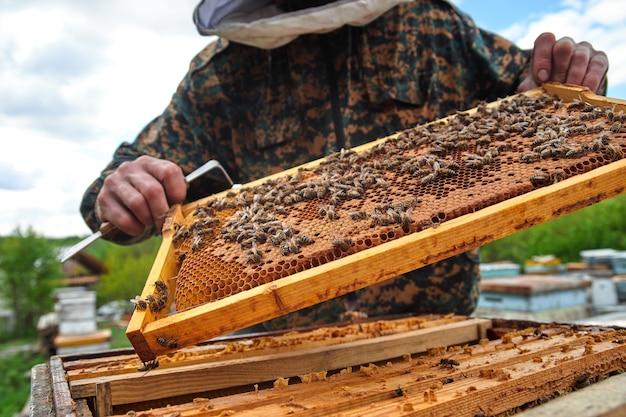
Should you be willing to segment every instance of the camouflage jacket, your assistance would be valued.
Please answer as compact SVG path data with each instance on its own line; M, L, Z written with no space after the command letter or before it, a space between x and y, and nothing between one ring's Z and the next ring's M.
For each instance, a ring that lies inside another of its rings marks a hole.
M437 118L515 93L528 68L530 54L501 37L477 28L471 19L445 1L431 0L407 3L394 7L372 22L362 27L344 26L329 33L304 35L279 48L264 50L220 39L209 45L192 60L189 70L164 112L148 124L132 143L122 143L115 153L113 160L85 193L80 212L93 230L100 225L93 208L104 178L122 163L145 154L176 161L187 174L211 158L219 160L236 182L243 183L322 157L339 149L352 147ZM194 182L186 198L191 201L226 188L225 180L216 173ZM115 238L118 243L131 243L140 239L118 234Z

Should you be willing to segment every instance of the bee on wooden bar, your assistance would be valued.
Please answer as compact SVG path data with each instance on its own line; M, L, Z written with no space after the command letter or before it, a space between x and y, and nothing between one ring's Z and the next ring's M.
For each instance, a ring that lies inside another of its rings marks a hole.
M163 281L157 280L154 284L157 289L157 295L159 299L163 299L167 300L167 299L169 295L167 286Z
M458 366L461 364L457 361L452 359L446 358L442 358L439 363L439 366L443 369L452 369L456 366Z
M184 226L179 225L175 225L174 227L175 231L174 235L172 239L172 242L176 243L176 242L189 236L191 234L190 233L189 229Z
M575 99L570 103L568 104L567 108L570 109L582 109L584 108L586 103L583 102L577 99Z
M166 305L167 299L165 298L157 298L152 295L148 295L145 300L150 308L150 310L154 312L158 312L164 309Z
M167 337L161 336L160 336L156 338L157 343L162 346L168 348L173 349L178 347L178 343L175 339Z
M147 309L148 305L146 301L142 299L138 294L135 298L130 300L130 301L133 305L135 310L143 311Z
M154 360L143 362L142 366L138 367L138 371L141 372L149 371L149 370L157 368L159 365L158 359L154 359Z

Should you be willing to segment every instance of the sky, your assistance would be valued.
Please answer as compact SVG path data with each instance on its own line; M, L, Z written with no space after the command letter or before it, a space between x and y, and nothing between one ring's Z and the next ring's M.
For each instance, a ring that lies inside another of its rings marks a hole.
M113 151L122 141L132 141L139 131L165 108L194 55L212 39L197 34L191 18L197 0L152 0L95 2L75 0L0 0L0 237L31 226L38 234L48 237L82 236L90 232L80 216L79 207L83 192L111 159ZM527 0L520 2L497 0L454 0L456 6L471 16L480 27L503 36L526 48L531 48L536 37L543 32L553 32L558 37L569 36L578 41L586 40L609 55L610 63L608 96L626 99L626 43L623 39L626 22L626 10L620 0Z

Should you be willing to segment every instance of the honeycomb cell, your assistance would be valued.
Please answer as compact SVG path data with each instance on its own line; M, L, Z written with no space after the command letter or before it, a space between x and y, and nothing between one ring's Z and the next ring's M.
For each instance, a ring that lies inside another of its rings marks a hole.
M496 103L492 107L480 105L475 112L451 116L446 122L415 126L364 151L344 150L328 156L319 165L234 191L222 198L211 198L176 226L172 244L180 263L175 293L176 309L184 309L215 300L327 263L425 229L528 192L537 187L537 174L549 178L545 185L583 173L622 158L626 143L621 117L611 110L594 111L595 120L586 120L579 106L548 105L559 100L549 97L528 97L519 95ZM518 127L530 120L536 121L532 134ZM470 138L469 126L489 133ZM355 243L338 247L333 242L347 239ZM555 132L570 132L561 137Z

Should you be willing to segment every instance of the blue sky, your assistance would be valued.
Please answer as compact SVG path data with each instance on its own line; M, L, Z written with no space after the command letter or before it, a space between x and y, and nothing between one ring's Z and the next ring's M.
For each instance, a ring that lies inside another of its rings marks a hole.
M0 141L0 235L7 235L17 227L33 226L37 232L52 237L88 234L78 210L83 191L109 161L114 150L122 141L132 141L141 128L164 109L177 85L186 72L190 60L209 40L197 34L191 18L193 8L199 0L140 0L136 1L112 0L101 2L66 0L2 0L0 4ZM626 25L626 8L621 0L527 0L519 2L488 0L453 0L459 8L473 17L479 26L502 35L524 47L530 48L535 38L543 31L550 31L559 37L568 35L579 41L588 39L596 48L607 51L611 62L608 96L626 99L626 43L623 38Z
M462 0L454 2L460 9L470 15L477 24L477 25L494 33L499 33L503 31L517 23L524 23L548 13L557 12L562 9L559 1L551 0L529 0L512 2L503 0Z

